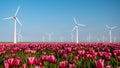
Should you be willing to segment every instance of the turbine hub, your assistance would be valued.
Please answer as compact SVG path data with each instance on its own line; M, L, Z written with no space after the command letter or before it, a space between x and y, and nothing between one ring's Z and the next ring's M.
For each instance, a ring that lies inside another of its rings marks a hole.
M16 19L16 16L13 16L14 19Z

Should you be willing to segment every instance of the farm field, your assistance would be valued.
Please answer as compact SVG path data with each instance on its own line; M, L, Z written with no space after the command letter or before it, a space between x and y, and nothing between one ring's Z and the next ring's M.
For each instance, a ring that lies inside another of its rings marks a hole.
M8 43L1 43L0 46L0 68L120 68L120 43L77 43L79 44L75 43L20 43L16 44Z

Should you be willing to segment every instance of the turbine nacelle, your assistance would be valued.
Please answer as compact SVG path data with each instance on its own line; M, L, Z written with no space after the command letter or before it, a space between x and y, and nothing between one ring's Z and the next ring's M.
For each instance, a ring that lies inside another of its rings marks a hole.
M16 16L13 16L13 19L16 19Z
M116 26L111 27L107 25L106 24L106 28L109 30L112 30L118 27Z

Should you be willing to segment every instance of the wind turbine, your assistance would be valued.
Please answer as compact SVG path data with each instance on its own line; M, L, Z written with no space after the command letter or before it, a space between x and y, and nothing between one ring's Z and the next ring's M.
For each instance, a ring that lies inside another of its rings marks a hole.
M116 37L114 37L114 42L116 42Z
M116 28L118 26L109 27L111 26L106 25L106 26L109 31L109 37L111 43L112 41L112 30Z
M75 26L72 31L76 30L76 43L78 43L78 27L81 26L86 26L82 24L78 24L74 16L73 18L75 25Z
M18 7L14 15L3 19L7 20L12 19L14 20L14 42L12 43L17 43L16 36L16 23L20 24L21 27L22 25L17 17L18 12L20 8L21 7Z
M103 42L105 42L105 39L104 34L102 38Z
M17 36L18 42L22 42L23 40L23 36L21 34L21 30L19 30L19 33L18 31Z
M48 34L49 38L49 42L51 42L51 37L53 33L52 32Z

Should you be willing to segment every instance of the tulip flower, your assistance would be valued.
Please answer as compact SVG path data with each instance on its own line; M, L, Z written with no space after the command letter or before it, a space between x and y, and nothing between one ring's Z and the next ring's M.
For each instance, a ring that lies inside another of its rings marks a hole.
M23 68L27 68L27 64L23 64L22 67Z
M4 68L10 68L9 64L7 60L5 60L4 63Z
M27 60L28 64L31 65L35 64L35 57L28 57Z
M15 62L13 58L9 58L11 59L8 59L8 62L10 66L14 66Z
M109 61L111 57L111 56L106 55L105 57L107 61L108 60Z
M118 61L120 61L120 56L117 57Z
M57 60L53 54L51 53L49 56L49 62L54 63L58 62L57 61Z
M29 51L33 54L36 54L36 51L34 50Z
M96 68L104 68L104 60L100 59L95 62L96 66Z
M9 56L7 54L5 57L5 60L8 60L9 58Z
M79 56L75 56L75 60L78 60L79 58Z
M20 59L16 59L15 61L14 59L15 65L15 66L19 66L21 61Z
M75 65L73 64L69 64L69 68L75 68Z
M16 56L17 55L13 53L12 55L11 53L12 58L15 58Z
M44 61L48 61L49 57L50 56L44 55L43 54L41 58L43 62Z
M41 61L40 60L36 58L35 61L36 65L40 65L41 63Z
M108 65L110 66L106 66L106 68L112 68L112 66Z
M69 47L67 48L68 52L71 52L73 50L71 49L73 48Z
M67 54L63 54L64 59L67 59L68 55Z
M60 68L67 68L68 66L68 62L66 61L61 61L59 65Z

